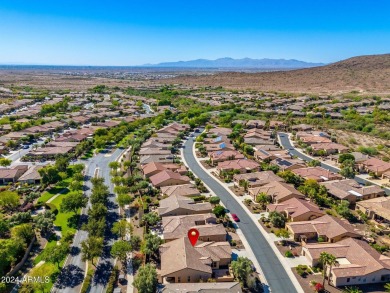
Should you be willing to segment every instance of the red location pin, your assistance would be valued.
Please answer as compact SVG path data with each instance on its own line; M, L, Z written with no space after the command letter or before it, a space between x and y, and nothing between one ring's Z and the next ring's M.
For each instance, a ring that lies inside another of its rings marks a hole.
M199 237L199 231L197 229L193 228L191 228L188 232L188 237L193 247L194 245L195 247L195 243L196 244Z

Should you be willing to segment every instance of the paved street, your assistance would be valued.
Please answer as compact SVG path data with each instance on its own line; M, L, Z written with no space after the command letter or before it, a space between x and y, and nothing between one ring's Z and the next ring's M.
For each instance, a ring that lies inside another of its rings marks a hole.
M90 292L103 292L114 264L114 260L110 255L110 249L113 242L114 238L110 231L112 223L117 220L118 214L118 208L116 203L116 199L113 193L113 185L110 179L110 169L108 166L109 163L117 159L123 151L122 149L117 149L109 156L102 154L97 155L85 162L86 168L85 172L87 180L85 185L86 187L85 195L90 196L92 184L89 180L95 175L96 168L98 171L98 176L105 178L105 183L109 188L111 195L109 199L107 222L108 227L105 234L105 245L104 252L98 263L96 273L91 288ZM75 236L70 253L52 292L57 292L72 293L80 291L84 277L86 273L86 263L81 260L81 242L88 238L88 234L86 231L78 230ZM88 203L87 208L82 210L81 222L87 221L87 213L90 203Z
M307 162L309 162L313 160L312 158L296 150L294 146L292 145L288 136L288 133L279 132L278 134L281 145L284 149L288 150L291 154L291 155L296 156ZM360 184L366 185L375 184L374 182L370 181L367 180L359 176L355 176L354 180ZM328 170L332 172L339 173L340 169L325 163L321 162L321 167ZM390 193L390 189L388 188L384 188L385 192L389 195Z
M236 213L241 220L238 225L251 247L258 262L259 262L263 272L272 292L292 293L297 291L294 286L283 266L280 262L274 251L263 235L261 233L256 225L252 220L247 213L225 188L215 179L210 176L201 168L192 151L194 142L191 137L184 143L185 147L183 151L184 157L188 165L191 166L191 171L195 174L218 195L223 203L232 213Z

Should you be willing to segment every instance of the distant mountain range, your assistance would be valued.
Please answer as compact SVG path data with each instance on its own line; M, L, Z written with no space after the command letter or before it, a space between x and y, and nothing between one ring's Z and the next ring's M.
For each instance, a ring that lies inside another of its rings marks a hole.
M226 57L214 60L202 59L193 60L189 61L167 62L156 64L146 64L143 66L158 67L165 67L200 68L242 68L275 69L289 69L306 68L320 66L324 65L324 63L313 63L307 62L291 59L288 60L284 59L270 59L266 58L262 59L253 59L249 58L237 59Z

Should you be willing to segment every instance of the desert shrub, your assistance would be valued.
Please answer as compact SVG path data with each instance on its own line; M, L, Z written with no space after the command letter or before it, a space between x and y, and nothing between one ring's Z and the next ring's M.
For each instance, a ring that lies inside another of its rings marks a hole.
M285 257L291 258L292 256L293 258L293 253L289 250L288 249L285 253Z

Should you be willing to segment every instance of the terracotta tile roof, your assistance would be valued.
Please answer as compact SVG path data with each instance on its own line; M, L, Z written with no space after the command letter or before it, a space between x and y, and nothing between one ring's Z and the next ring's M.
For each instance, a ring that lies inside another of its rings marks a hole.
M329 143L333 142L328 138L319 136L314 136L314 135L312 136L307 136L301 137L301 141L303 141L305 143Z
M295 198L292 198L278 204L271 204L267 206L267 210L271 212L274 211L281 212L285 212L290 215L291 218L294 218L303 215L307 213L314 213L318 214L318 217L325 214L322 210L319 209L319 207L312 203L307 201L307 200Z
M241 285L237 282L214 282L210 283L176 283L166 284L162 291L164 293L242 293Z
M173 172L169 170L164 170L154 175L149 178L151 182L154 186L157 186L168 180L172 180L171 179L175 180L180 181L181 184L189 183L190 182L190 178L186 176L183 176L178 173Z
M332 273L337 277L353 277L364 276L383 269L390 270L390 258L379 253L366 242L361 240L351 238L347 238L336 243L327 244L323 244L319 247L315 244L309 244L305 246L313 257L319 258L320 253L323 251L330 252L338 258L344 260L332 268ZM386 273L390 274L390 271Z
M295 189L293 185L288 184L284 182L282 182L274 181L260 187L256 188L256 194L263 193L264 193L271 196L272 197L274 201L279 202L283 201L285 197L286 198L293 196L297 198L304 198L304 195L302 193Z
M343 145L336 143L330 142L332 143L318 143L314 144L311 146L313 150L317 151L318 150L336 150L340 152L341 151L348 150L348 147L346 147Z
M242 180L246 180L252 183L256 183L256 185L265 185L274 181L283 182L284 180L280 177L276 175L271 171L260 171L262 172L257 172L241 174L237 174L233 176L233 180L237 182L241 181Z
M384 190L377 185L365 186L358 184L355 180L351 179L345 179L345 180L325 182L319 183L327 188L329 194L341 199L344 199L352 195L357 198L367 195L373 195L371 194L380 195L384 195Z
M301 168L292 170L292 172L306 179L314 179L318 181L328 181L333 180L342 179L342 176L336 173L334 173L330 171L320 167L308 167L306 168Z
M165 199L160 200L159 205L158 212L161 217L167 214L176 210L183 210L181 213L189 214L194 213L212 213L212 207L209 202L199 203L195 203L193 199L183 196L175 195L169 197Z
M243 159L245 158L244 155L237 151L233 150L222 150L220 151L215 151L209 154L210 158L214 160L220 160L233 158L234 159Z
M355 205L360 206L369 211L373 212L383 218L387 220L390 220L390 198L388 197L379 197L371 199L370 199L357 202Z
M152 147L144 147L140 149L139 154L140 155L171 155L171 151L167 149L156 148Z
M187 237L182 237L173 241L160 245L161 265L161 277L186 269L190 269L211 274L212 270L211 265L213 261L218 261L222 258L231 258L231 249L228 242L208 242L200 243L193 247Z
M375 158L371 158L361 163L369 170L373 172L384 172L390 170L390 163L382 161L382 160Z
M41 176L38 171L40 169L44 167L36 165L31 167L17 180L20 181L36 180L40 180L41 178Z
M181 185L177 185L171 186L161 187L161 191L163 195L172 196L177 196L175 195L182 196L195 196L200 194L198 189L192 184L185 184Z
M259 168L260 165L256 162L252 160L248 159L237 159L239 160L235 160L220 162L218 164L217 169L222 170L231 170L240 169L253 170L257 168Z
M226 235L226 231L222 224L216 224L216 219L214 215L210 213L206 214L202 214L190 215L177 216L165 217L162 218L163 234L164 239L170 240L179 238L185 236L190 228L194 228L198 229L199 233L203 236Z
M325 215L321 217L314 220L308 221L296 222L286 223L291 229L294 233L300 233L315 232L319 235L324 235L328 238L332 238L348 233L356 236L354 237L361 237L362 235L354 230L356 229L347 221L339 219L328 215Z

